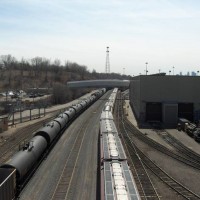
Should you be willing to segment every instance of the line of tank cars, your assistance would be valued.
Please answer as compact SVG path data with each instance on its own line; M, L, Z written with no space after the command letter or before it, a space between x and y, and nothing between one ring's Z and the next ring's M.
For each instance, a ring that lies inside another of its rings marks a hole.
M136 200L140 199L139 194L127 162L127 158L120 139L113 117L113 112L114 106L116 99L118 90L116 87L111 94L101 114L100 121L100 150L101 154L100 159L100 172L101 176L100 180L101 194L101 200Z
M87 108L105 93L106 89L100 89L95 92L90 96L84 100L77 104L72 106L65 111L56 118L51 121L38 130L34 133L32 139L6 163L0 166L0 200L8 200L15 199L18 194L26 181L31 175L35 169L49 150L53 146L60 136L64 131L69 123L83 111Z

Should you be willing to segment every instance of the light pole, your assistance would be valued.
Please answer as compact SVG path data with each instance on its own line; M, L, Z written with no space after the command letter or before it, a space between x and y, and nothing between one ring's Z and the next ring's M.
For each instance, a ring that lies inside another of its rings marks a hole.
M173 67L173 76L174 74L174 65Z
M146 74L147 76L147 71L148 73L147 68L148 62L144 63L146 64Z
M171 71L170 69L169 72L169 76L171 72Z

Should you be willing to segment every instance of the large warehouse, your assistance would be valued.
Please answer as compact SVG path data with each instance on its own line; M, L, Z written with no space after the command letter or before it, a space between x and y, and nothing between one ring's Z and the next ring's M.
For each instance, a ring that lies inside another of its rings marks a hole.
M173 127L177 125L178 118L185 118L192 121L196 121L200 119L200 76L163 76L159 75L143 75L134 77L130 84L130 103L138 121L142 123L147 122L158 121L163 123L167 127Z

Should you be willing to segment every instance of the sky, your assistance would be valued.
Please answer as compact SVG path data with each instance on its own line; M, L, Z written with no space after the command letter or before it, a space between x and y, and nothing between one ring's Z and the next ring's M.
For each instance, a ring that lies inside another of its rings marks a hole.
M67 61L75 62L81 65L85 65L91 72L94 68L97 72L105 72L106 58L106 47L109 46L110 72L119 73L134 76L145 73L147 63L148 74L163 72L174 74L200 71L200 0L92 0L0 0L0 55L10 54L20 60L22 57L28 59L38 56L48 58L52 61L59 58L63 64Z

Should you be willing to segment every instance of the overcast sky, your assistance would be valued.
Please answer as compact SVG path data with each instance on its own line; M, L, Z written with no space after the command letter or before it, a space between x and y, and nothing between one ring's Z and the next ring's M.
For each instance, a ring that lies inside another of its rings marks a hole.
M68 60L82 65L86 65L91 72L93 68L98 72L105 72L106 51L106 47L110 46L110 64L111 72L122 73L124 67L126 74L133 75L144 74L145 67L145 63L148 62L148 69L149 73L157 73L161 68L161 72L165 72L169 73L173 66L175 75L181 71L185 74L189 71L196 71L200 70L200 0L0 0L0 55L11 54L20 60L23 57L28 59L37 56L45 57L53 60L58 57L63 63Z

